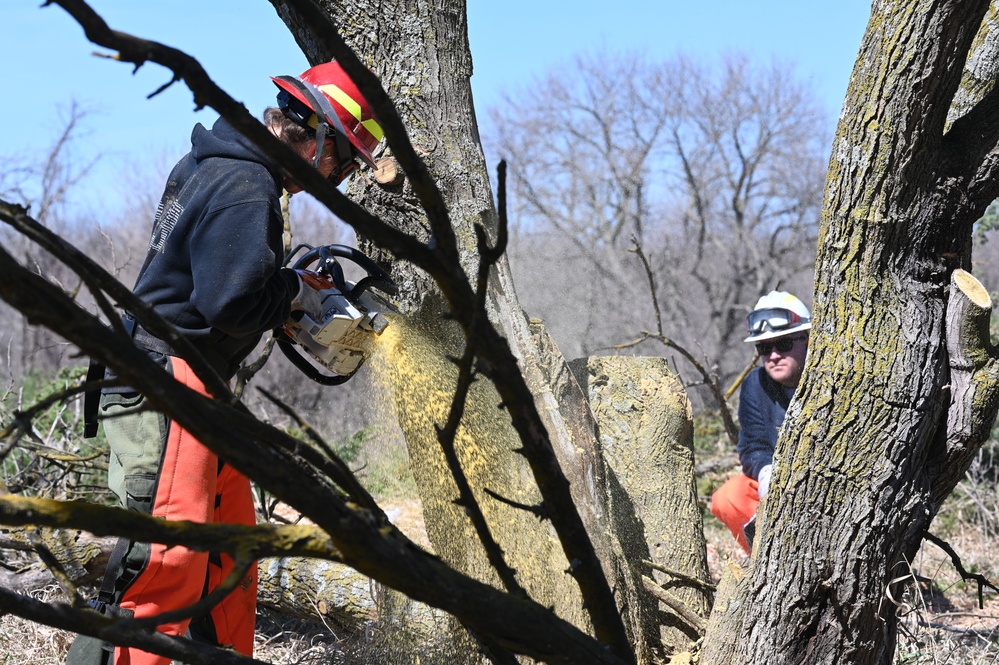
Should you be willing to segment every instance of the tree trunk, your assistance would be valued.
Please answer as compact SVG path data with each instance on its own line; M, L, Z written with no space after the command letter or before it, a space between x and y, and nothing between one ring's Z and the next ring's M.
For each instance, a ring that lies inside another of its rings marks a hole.
M419 1L377 4L358 0L323 3L346 40L378 77L400 112L411 138L441 188L454 227L465 272L476 275L479 257L475 228L481 226L491 240L497 238L497 214L479 140L469 81L472 69L467 39L464 3L457 0L432 5ZM457 326L444 318L445 302L434 284L422 273L397 261L392 267L393 278L400 282L406 321L391 327L381 345L384 355L371 366L391 384L423 505L428 534L437 554L454 568L495 584L499 581L462 507L455 504L458 493L433 427L445 423L458 372L446 358L460 356L465 345ZM555 609L560 616L585 629L590 625L576 581L565 572L571 568L550 524L511 504L540 505L538 485L518 448L520 444L491 382L480 380L473 384L456 446L461 465L505 557L532 598ZM585 396L556 346L540 325L530 325L518 304L508 263L503 257L492 269L487 308L518 359L572 493L572 497L611 586L649 596L630 569L633 562L620 556L608 527L607 486L594 421ZM382 185L370 177L356 180L347 192L370 212L424 239L427 226L408 179L400 184ZM311 31L311 27L283 3L274 3L312 63L329 60L331 53ZM658 637L643 630L630 638L638 654L649 654ZM692 550L703 549L703 535L696 533ZM633 627L645 624L636 614L629 620ZM638 602L623 606L626 612L637 612ZM703 612L703 598L693 604Z
M709 632L705 663L829 663L888 664L894 655L897 621L893 598L941 502L967 469L969 449L977 450L996 413L995 353L980 322L987 302L973 278L954 269L970 266L971 226L999 190L995 180L996 112L991 93L945 131L949 106L961 81L961 71L990 3L981 1L936 3L875 3L844 107L830 163L817 262L814 319L807 367L778 441L772 489L762 505L753 564L730 607L740 614L734 633ZM973 381L954 382L955 371L964 371ZM713 643L736 640L732 651ZM960 306L968 298L975 307Z
M634 634L659 635L666 655L689 650L704 633L702 620L709 613L711 601L707 588L709 576L703 539L703 523L693 480L694 458L691 408L681 384L669 369L666 358L592 357L569 363L580 385L585 386L596 420L602 451L609 468L607 475L610 513L607 524L620 558L632 563L622 576L628 585L623 589L628 605L635 608L628 616L643 623L632 627ZM659 595L650 594L644 579L661 587Z

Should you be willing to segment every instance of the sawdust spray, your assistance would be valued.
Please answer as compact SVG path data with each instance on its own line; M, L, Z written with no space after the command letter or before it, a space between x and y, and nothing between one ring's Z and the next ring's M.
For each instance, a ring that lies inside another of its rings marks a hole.
M461 356L464 341L455 323L437 320L428 325L395 317L379 339L369 364L374 380L392 396L393 406L409 450L411 466L422 501L428 537L436 553L451 566L482 581L498 586L498 581L463 509L453 503L458 493L437 438L435 427L446 423L457 380L457 367L449 358ZM575 584L564 573L567 563L549 523L492 498L483 491L487 488L510 500L531 505L539 503L541 497L525 459L512 451L521 445L492 383L482 376L471 387L455 443L457 455L493 535L502 548L509 564L518 571L518 580L538 602L555 607L561 617L576 616L581 605Z

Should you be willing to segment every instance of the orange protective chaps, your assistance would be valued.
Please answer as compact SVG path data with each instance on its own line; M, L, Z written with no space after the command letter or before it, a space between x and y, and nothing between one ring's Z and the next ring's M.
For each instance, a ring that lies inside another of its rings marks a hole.
M220 464L218 458L178 424L157 413L160 431L165 433L165 440L160 438L160 458L149 500L133 499L130 487L142 487L142 480L150 476L147 462L137 459L130 464L130 454L137 449L135 444L116 450L112 429L121 435L142 431L142 427L128 425L127 418L151 417L149 412L104 420L112 447L113 466L119 463L130 508L141 510L149 505L153 516L173 521L184 520L206 523L255 524L255 516L250 484L247 478L229 466ZM137 619L189 606L217 587L232 571L234 564L229 555L194 551L179 546L169 547L159 544L132 543L118 581L126 585L118 603L122 609L132 611ZM210 611L210 620L201 620L190 626L192 637L232 648L252 656L257 585L257 572L255 563L239 585ZM114 665L170 665L171 659L130 648L116 647ZM168 364L175 378L186 386L205 394L204 386L183 359L171 357ZM188 632L190 620L160 624L158 631L172 635L182 635Z
M750 548L743 528L755 515L760 500L758 494L759 482L743 474L738 474L727 481L711 496L711 512L728 527L737 541L747 553L750 553Z

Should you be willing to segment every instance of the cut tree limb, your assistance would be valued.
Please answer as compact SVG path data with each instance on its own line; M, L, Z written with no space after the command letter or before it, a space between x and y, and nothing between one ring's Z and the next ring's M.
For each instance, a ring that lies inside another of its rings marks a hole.
M947 416L946 445L939 460L927 468L938 469L940 473L934 480L933 498L935 506L939 506L963 476L976 453L989 436L999 405L999 365L995 348L990 341L990 322L992 310L992 300L987 290L970 272L959 269L952 273L946 320L946 339L949 358L951 402Z

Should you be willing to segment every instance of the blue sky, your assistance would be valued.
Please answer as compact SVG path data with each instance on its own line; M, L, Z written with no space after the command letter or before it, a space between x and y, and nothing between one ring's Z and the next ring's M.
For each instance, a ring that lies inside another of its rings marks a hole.
M870 0L751 0L699 3L688 0L619 0L610 3L581 0L468 0L469 30L474 67L473 92L480 122L503 90L512 88L583 52L597 48L642 51L654 58L667 58L678 52L713 59L732 49L765 60L776 57L796 63L800 76L811 83L833 118L838 112L870 10ZM122 185L124 171L153 158L173 160L183 154L194 122L211 123L217 115L209 109L194 113L191 93L178 83L149 101L145 96L170 79L167 70L148 63L133 76L129 65L90 56L97 49L85 39L81 28L58 6L40 8L41 0L4 0L0 15L5 39L0 40L0 64L8 99L0 108L0 156L40 157L59 126L60 111L75 101L89 112L80 154L100 152L103 158L89 181L88 191L102 193L87 203L114 198ZM177 47L198 59L217 82L256 115L273 102L274 90L268 75L300 73L308 64L267 0L90 0L112 28Z

